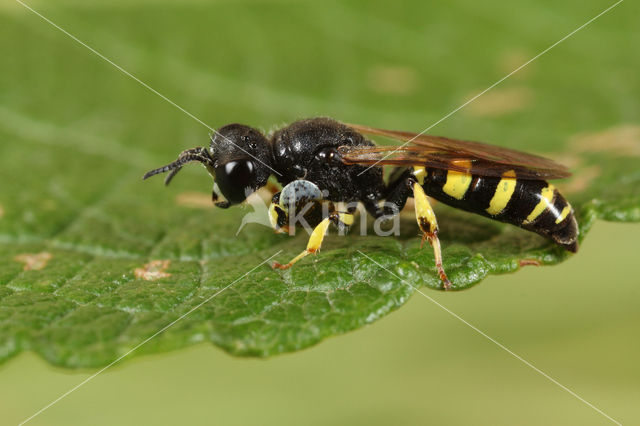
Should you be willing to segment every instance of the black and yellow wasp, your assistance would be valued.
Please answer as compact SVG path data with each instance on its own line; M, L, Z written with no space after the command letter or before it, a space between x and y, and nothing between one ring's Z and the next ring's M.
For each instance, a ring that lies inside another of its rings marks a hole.
M312 118L295 122L266 136L256 129L240 124L225 125L215 132L208 147L198 147L183 151L174 162L145 174L143 179L168 171L166 185L184 165L193 161L203 163L225 199L220 199L214 188L212 198L216 206L224 208L243 202L251 193L266 185L270 176L275 175L284 188L273 196L269 212L271 223L276 231L287 231L290 217L301 203L312 204L305 214L305 221L314 228L305 250L287 264L274 263L274 268L288 268L305 256L319 250L329 225L348 228L354 221L355 204L361 203L371 215L377 218L395 215L403 208L408 198L413 197L418 225L423 234L422 242L429 241L434 250L436 267L445 289L452 287L443 269L436 217L426 195L446 204L535 232L551 239L568 251L576 252L578 248L578 226L571 206L555 187L545 180L568 177L569 173L565 167L545 158L505 148L479 143L398 131L383 130L360 125L344 124L329 118ZM377 146L363 135L378 135L406 142L401 146ZM385 164L397 166L387 181L382 177ZM341 210L339 205L351 206Z

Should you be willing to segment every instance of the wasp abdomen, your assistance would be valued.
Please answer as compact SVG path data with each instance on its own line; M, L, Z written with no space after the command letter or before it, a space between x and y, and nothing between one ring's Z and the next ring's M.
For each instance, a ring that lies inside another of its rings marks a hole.
M421 170L417 167L414 172L423 185L428 195L442 202L457 208L482 215L499 221L516 225L550 238L569 251L576 252L578 248L578 226L571 206L552 184L542 180L530 180L518 179L514 171L505 172L501 177L490 177L455 171L436 169Z

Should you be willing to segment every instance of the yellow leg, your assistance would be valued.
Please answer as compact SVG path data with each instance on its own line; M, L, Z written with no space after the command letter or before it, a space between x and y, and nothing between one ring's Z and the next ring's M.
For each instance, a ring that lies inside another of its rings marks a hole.
M339 226L350 227L353 223L355 219L354 215L352 213L340 212L335 212L330 215L330 220Z
M276 203L272 202L270 206L268 211L270 223L276 234L277 233L289 233L288 221L288 217L285 211Z
M309 239L306 249L286 264L281 264L277 262L273 263L272 267L280 269L288 269L301 259L310 254L319 251L328 228L331 222L336 224L341 224L345 226L350 226L353 222L354 218L352 214L348 213L342 213L334 212L327 218L326 218L315 227Z
M422 187L417 182L413 182L412 186L415 205L416 220L423 234L421 248L427 239L434 250L435 263L440 278L443 283L444 289L447 290L451 288L451 283L447 277L442 265L442 259L440 243L437 235L438 231L438 227L435 214Z
M328 227L331 222L331 218L326 218L316 226L311 235L308 242L306 249L288 263L283 265L275 261L272 266L274 268L283 269L287 269L289 268L298 261L308 255L308 254L317 252L320 248Z

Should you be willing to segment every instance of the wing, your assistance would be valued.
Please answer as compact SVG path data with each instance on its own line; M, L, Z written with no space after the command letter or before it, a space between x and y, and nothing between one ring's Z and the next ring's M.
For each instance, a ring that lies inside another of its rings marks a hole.
M543 180L570 177L570 173L566 167L546 158L510 149L477 142L456 140L448 138L398 131L384 130L361 125L345 124L362 134L377 135L411 143L400 146L342 146L338 149L345 164L378 165L419 166L465 172L485 176L499 176L508 171L514 171L519 179Z

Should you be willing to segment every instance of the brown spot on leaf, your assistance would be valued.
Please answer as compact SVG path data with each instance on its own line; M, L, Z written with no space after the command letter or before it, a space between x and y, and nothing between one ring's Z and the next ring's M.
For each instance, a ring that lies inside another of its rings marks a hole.
M136 268L134 272L136 277L136 278L151 281L160 279L170 277L172 274L165 272L168 268L170 264L170 260L153 260L142 266L142 268Z
M26 253L15 256L14 259L15 261L24 263L24 271L35 270L40 270L46 267L47 263L53 256L48 252L41 252L34 254Z
M4 215L4 209L2 205L0 205L0 220Z
M367 74L367 82L370 89L375 92L383 94L402 95L406 95L414 92L418 84L418 77L416 71L411 68L403 66L398 66L380 65L370 69Z
M537 260L533 259L520 259L518 262L520 267L527 266L541 266L541 262Z
M627 155L640 156L640 126L636 125L621 125L600 132L580 134L572 137L569 143L572 149L579 152L613 152L618 154Z
M176 203L180 206L195 208L208 209L213 207L213 203L212 201L211 194L207 194L198 192L184 192L176 196Z
M523 87L513 87L501 89L493 89L485 93L474 100L466 106L467 113L475 116L486 117L494 117L503 115L521 110L527 107L532 102L533 94L530 89ZM478 94L475 93L467 97L467 100L471 99Z

